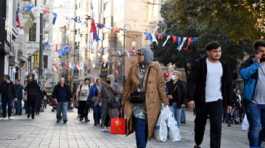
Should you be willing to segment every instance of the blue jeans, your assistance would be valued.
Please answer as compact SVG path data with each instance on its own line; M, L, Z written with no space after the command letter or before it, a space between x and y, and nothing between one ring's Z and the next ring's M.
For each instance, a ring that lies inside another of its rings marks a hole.
M57 119L59 122L62 118L63 116L63 120L66 121L67 121L67 116L68 106L68 102L58 102L57 109Z
M248 135L250 148L261 148L261 145L262 141L265 137L265 105L261 105L252 103L250 103L247 105L246 112L249 123L249 131Z
M93 113L94 121L94 125L96 125L100 124L101 114L101 106L97 105L96 104L93 108Z
M134 118L134 122L135 130L136 140L137 148L146 148L147 142L147 120L138 118Z
M178 124L179 127L181 124L182 112L182 108L177 106L176 103L173 103L170 107L170 108L173 113L176 120Z
M185 109L183 108L181 108L181 123L185 124L186 122L186 116Z
M22 99L18 99L15 104L17 104L15 106L16 110L16 114L19 115L23 114L22 113Z

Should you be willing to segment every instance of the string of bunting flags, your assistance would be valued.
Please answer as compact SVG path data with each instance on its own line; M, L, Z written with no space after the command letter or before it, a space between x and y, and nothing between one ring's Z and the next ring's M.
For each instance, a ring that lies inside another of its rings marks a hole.
M73 70L77 70L79 71L84 69L85 67L86 66L82 63L78 64L76 64L65 62L60 62L56 64L54 64L53 63L52 68L54 72L56 72L61 68L59 67L69 70L69 69Z
M158 33L154 34L155 33L145 32L144 31L144 35L146 39L152 43L154 42L158 44L158 41L164 41L162 45L162 47L165 47L170 41L174 44L176 45L178 51L181 51L182 49L186 49L196 42L198 41L198 37L188 37L173 35L166 35ZM123 30L123 28L113 27L108 27L103 24L97 23L97 25L96 26L94 20L92 20L91 27L91 31L89 31L93 33L93 39L97 41L99 41L100 40L97 34L97 28L99 29L103 29L105 28L111 30L115 33L118 33Z
M19 5L16 11L16 27L21 28L22 28L21 24L22 14L20 13L30 13L34 15L37 15L38 13L42 13L47 16L49 16L51 19L51 23L54 25L55 24L58 17L58 14L55 12L50 11L50 8L46 6L36 6L31 3L27 4L21 7L22 8L21 10Z
M187 48L198 41L198 37L186 37L174 35L168 35L157 33L156 34L148 32L144 32L145 38L147 40L151 42L152 43L154 42L158 44L158 41L164 41L162 45L162 47L164 47L170 42L171 42L176 45L177 50L180 51L184 49L189 49Z

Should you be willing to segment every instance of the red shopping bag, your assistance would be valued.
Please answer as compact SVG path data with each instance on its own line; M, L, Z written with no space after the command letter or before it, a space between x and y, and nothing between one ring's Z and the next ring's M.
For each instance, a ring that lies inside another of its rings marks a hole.
M125 135L126 133L126 119L122 118L112 118L111 120L111 124L110 133L112 134L116 134Z

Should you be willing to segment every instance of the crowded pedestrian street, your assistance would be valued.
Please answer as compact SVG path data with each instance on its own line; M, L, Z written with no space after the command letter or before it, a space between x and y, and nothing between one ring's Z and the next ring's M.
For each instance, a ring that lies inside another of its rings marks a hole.
M135 142L134 135L131 135L128 137L124 135L113 135L108 132L103 132L99 127L94 127L93 123L80 123L76 116L76 110L69 112L69 120L68 124L57 124L54 119L55 118L55 114L50 108L45 110L45 112L39 115L38 119L33 121L23 116L14 117L14 119L10 120L4 120L0 119L0 148L135 148ZM183 138L181 142L169 142L161 143L153 140L148 144L148 148L188 148L192 147L193 143L193 122L194 116L189 112L187 123L181 127L181 134ZM247 148L247 139L245 131L241 131L240 126L227 127L224 123L222 143L222 148ZM205 136L205 140L203 144L203 148L209 148L209 132L207 129Z
M265 148L265 0L0 0L0 148Z

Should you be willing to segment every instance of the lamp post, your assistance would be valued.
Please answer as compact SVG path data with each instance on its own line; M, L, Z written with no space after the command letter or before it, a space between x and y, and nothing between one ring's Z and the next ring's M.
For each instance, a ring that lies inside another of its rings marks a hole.
M39 44L39 70L38 68L39 73L38 71L39 77L39 81L41 82L43 74L43 15L44 14L40 13L40 37L39 41L40 39Z
M5 27L6 11L6 4L7 0L1 0L0 3L0 35L1 33L0 40L0 80L4 75L5 59L5 47L4 49L5 45L6 35Z
M122 67L122 83L125 84L124 81L125 83L125 68L126 60L125 62L126 50L126 38L127 28L129 26L125 24L123 30L123 42L122 57L122 65L121 63Z

